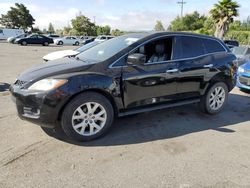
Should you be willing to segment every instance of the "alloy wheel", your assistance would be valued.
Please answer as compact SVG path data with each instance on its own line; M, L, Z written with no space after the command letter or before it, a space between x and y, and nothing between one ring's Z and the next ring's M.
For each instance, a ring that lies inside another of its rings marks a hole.
M74 130L79 134L85 136L91 136L96 134L100 131L101 131L104 126L105 126L107 119L107 113L105 109L101 104L94 102L87 102L77 108L74 112L72 116L72 125Z
M215 111L220 109L223 105L225 101L226 97L226 93L224 88L220 86L216 87L215 88L211 93L209 99L209 105L211 109Z

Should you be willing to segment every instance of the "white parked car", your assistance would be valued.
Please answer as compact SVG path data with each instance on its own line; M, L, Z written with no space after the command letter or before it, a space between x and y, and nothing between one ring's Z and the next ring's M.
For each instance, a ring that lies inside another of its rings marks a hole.
M98 42L103 41L101 42L114 38L113 36L105 35L101 35L99 36L94 40L96 41L100 41Z
M48 54L43 57L44 61L49 61L57 59L66 57L70 57L78 55L78 54L87 50L103 42L99 42L95 41L90 43L89 43L74 50L65 50L53 52Z
M80 40L75 37L71 36L68 36L66 37L54 39L54 44L59 45L78 45L80 44Z

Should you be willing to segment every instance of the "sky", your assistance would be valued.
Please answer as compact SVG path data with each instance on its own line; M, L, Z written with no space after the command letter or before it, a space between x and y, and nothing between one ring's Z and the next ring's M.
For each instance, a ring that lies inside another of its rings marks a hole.
M110 25L113 29L117 29L129 31L134 31L153 30L155 24L157 20L161 20L164 26L167 28L169 24L176 16L180 15L181 10L180 5L176 3L182 0L7 0L9 1L0 0L0 14L5 14L14 3L22 3L26 5L35 19L35 26L37 26L41 29L47 28L50 21L56 29L59 29L69 25L71 21L79 12L88 17L94 22L99 25ZM208 15L209 11L218 0L185 0L186 4L184 6L184 14L196 11L203 14ZM240 10L240 17L237 19L244 20L250 15L250 0L236 0L241 5Z

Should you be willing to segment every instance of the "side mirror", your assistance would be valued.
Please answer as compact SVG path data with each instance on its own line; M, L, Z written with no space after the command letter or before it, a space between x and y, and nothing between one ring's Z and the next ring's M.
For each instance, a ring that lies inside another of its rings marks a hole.
M140 66L146 63L146 56L143 54L137 53L133 53L135 54L132 54L128 56L127 64L130 65L136 65Z

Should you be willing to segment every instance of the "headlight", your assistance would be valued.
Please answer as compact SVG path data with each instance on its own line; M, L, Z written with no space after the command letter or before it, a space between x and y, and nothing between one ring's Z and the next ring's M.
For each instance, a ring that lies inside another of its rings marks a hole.
M28 89L28 90L41 91L47 91L58 88L59 87L63 85L69 81L65 79L44 79L39 81L38 81L31 85Z
M238 68L238 72L243 73L245 72L244 68L240 67Z

